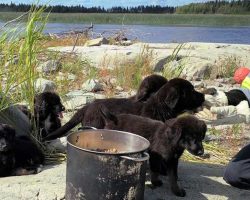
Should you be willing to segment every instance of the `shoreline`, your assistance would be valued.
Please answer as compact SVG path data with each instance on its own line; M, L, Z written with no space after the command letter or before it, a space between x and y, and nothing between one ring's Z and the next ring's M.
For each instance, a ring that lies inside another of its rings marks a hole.
M234 26L232 27L246 26L250 26L250 15L233 15L211 14L143 14L135 13L137 14L129 13L51 13L48 22L76 23L85 22L86 24L90 23L99 24L114 24L141 25L154 25L169 26L176 25L201 26L214 26L227 27ZM23 14L23 12L0 12L0 21L8 21L17 17ZM134 23L134 19L136 19L137 23Z

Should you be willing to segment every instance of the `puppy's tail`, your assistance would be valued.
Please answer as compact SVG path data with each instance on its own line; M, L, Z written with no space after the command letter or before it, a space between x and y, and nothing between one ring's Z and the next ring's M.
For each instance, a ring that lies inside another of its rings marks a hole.
M118 120L116 116L107 109L108 108L102 105L100 108L100 111L103 118L105 122L105 126L111 122L112 122L116 125L118 124Z
M44 140L50 140L65 136L67 132L73 128L83 120L85 112L86 112L87 108L87 106L84 106L84 107L78 110L68 122L61 127L44 138Z

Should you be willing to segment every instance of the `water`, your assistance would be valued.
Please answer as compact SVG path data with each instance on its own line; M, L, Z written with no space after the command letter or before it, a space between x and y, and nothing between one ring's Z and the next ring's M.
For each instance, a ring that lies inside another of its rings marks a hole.
M94 24L93 35L95 37L102 35L105 37L112 35L122 30L124 31L127 38L130 39L137 39L140 41L154 43L182 42L198 42L221 43L250 44L250 27L192 27L168 26L159 26L137 25L128 25L124 26L120 25L112 25L106 24L102 25ZM48 23L46 27L45 33L55 33L59 34L64 32L68 32L74 30L84 30L90 25L82 24L53 23ZM1 27L1 21L0 24Z

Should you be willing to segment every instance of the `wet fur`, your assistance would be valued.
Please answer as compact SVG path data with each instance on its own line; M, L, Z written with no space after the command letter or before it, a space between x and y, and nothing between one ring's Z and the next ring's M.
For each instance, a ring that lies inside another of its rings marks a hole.
M81 122L83 126L91 126L95 127L99 129L104 128L105 125L102 116L100 112L100 106L104 106L114 114L131 114L143 116L162 121L164 121L174 117L178 114L186 110L191 110L201 106L204 101L204 95L194 90L193 85L188 81L180 78L176 78L169 81L164 85L154 94L145 102L136 102L130 99L121 98L121 99L114 98L106 99L102 99L96 100L80 109L76 113L66 124L45 138L46 140L53 139L63 136L71 129Z
M44 161L44 156L42 152L38 148L29 138L24 136L20 137L15 137L15 130L11 126L4 124L0 124L0 177L23 175L36 174L41 170L40 168Z
M178 173L177 175L178 161L184 150L187 149L191 153L195 155L202 155L204 151L202 144L202 140L204 139L206 131L206 124L202 121L192 116L188 116L167 120L165 123L147 118L128 114L124 114L114 115L108 111L104 106L101 110L105 123L104 128L129 132L137 134L144 137L150 141L150 160L149 160L151 172L151 181L154 186L162 186L162 181L158 178L159 174L164 168L169 177L169 183L174 194L178 196L185 196L185 190L181 188L177 183Z

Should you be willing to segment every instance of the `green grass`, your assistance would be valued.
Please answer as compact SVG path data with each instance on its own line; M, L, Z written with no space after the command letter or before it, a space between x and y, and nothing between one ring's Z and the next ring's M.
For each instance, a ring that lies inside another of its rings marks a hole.
M72 23L84 23L90 24L91 22L95 24L133 24L156 25L163 25L194 26L250 26L250 15L214 15L192 14L122 14L90 13L51 13L49 17L49 22ZM7 21L12 19L22 14L23 13L9 12L0 12L0 21Z

